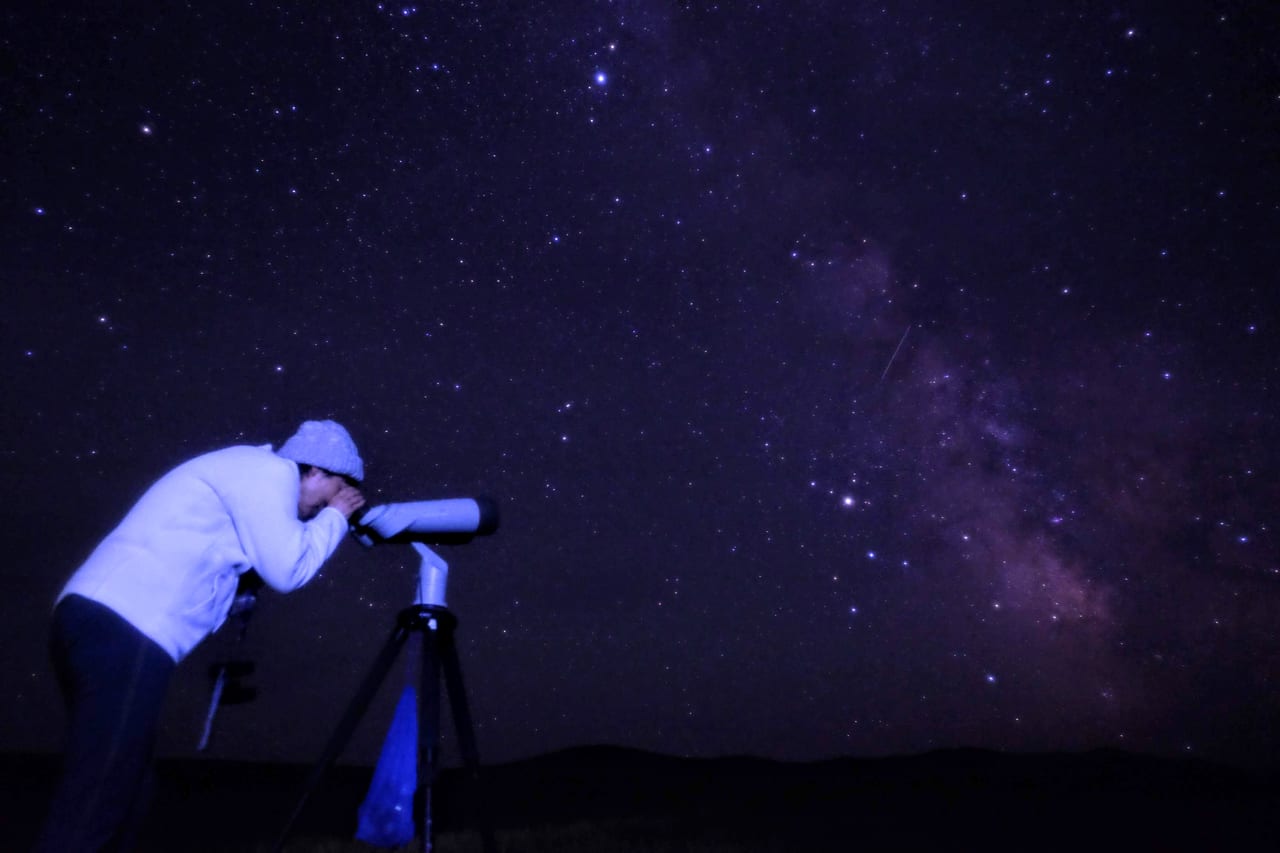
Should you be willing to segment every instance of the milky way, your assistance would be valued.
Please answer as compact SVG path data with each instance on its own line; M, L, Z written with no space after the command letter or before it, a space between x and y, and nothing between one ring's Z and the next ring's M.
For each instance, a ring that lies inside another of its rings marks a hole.
M485 759L504 760L588 742L697 755L740 753L795 759L915 752L953 746L1038 750L1108 747L1251 762L1275 761L1280 563L1276 540L1275 300L1278 112L1275 16L1241 7L908 4L599 2L474 9L471 4L266 6L149 10L121 19L86 3L3 13L3 211L3 461L13 497L5 531L3 748L56 750L60 707L44 647L49 606L66 577L153 478L188 456L229 443L280 443L303 418L336 417L363 449L374 501L493 494L504 508L501 532L447 552L462 655ZM257 660L258 702L225 709L215 755L301 761L316 753L413 588L413 553L348 543L306 591L265 599L241 648L223 631L183 665L167 710L163 752L191 753L208 696L207 665L229 653ZM397 691L388 688L350 749L353 760L372 761Z

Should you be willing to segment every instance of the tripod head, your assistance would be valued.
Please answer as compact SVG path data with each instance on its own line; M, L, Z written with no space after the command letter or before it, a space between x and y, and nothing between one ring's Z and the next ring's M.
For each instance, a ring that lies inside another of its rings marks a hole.
M416 604L447 608L445 597L449 565L427 545L465 544L478 535L489 535L498 529L499 517L496 502L487 496L472 499L451 499L385 504L358 511L350 518L351 534L368 548L378 544L410 544L420 557Z

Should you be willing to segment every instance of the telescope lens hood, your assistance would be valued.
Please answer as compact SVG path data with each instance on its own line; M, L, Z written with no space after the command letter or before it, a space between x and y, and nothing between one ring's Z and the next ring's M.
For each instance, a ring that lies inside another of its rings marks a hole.
M497 502L493 498L486 496L477 496L474 500L479 511L479 522L475 532L480 535L489 535L498 529L500 520Z

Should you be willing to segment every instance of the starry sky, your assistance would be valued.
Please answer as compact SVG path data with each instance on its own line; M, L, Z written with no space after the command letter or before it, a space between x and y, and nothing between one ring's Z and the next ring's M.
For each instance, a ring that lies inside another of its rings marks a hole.
M62 711L45 650L49 607L65 579L152 480L185 458L232 443L281 444L304 418L337 418L361 445L372 502L490 494L501 502L503 529L445 553L463 663L483 758L500 762L579 744L608 743L694 756L745 754L796 760L912 753L957 746L1040 751L1105 747L1274 765L1280 757L1280 571L1275 270L1280 266L1280 15L1250 3L767 2L87 3L76 0L0 12L0 213L5 261L0 267L0 457L9 498L3 526L0 749L57 750ZM180 667L166 710L161 754L192 755L208 697L207 666L229 654L257 661L258 701L224 709L211 756L304 762L316 756L415 584L412 551L347 542L304 591L264 597L242 644L220 631ZM404 675L396 670L346 756L372 763Z

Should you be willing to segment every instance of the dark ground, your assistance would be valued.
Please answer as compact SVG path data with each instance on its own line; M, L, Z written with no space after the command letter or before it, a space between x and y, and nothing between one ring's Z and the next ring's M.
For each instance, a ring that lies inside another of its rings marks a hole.
M890 759L851 759L802 764L742 758L682 759L610 747L592 746L484 769L485 803L498 830L627 822L656 828L668 839L721 843L732 849L842 850L917 849L1274 850L1280 845L1280 775L1242 770L1193 760L1168 760L1107 751L1071 755L1012 755L966 749ZM296 799L309 767L210 761L166 761L159 764L157 792L144 845L146 851L222 851L258 849L275 838ZM5 805L0 850L23 850L31 842L57 763L51 756L0 755L0 799ZM341 766L330 772L297 828L296 836L350 838L371 770ZM469 820L460 772L445 771L436 814L443 834Z

